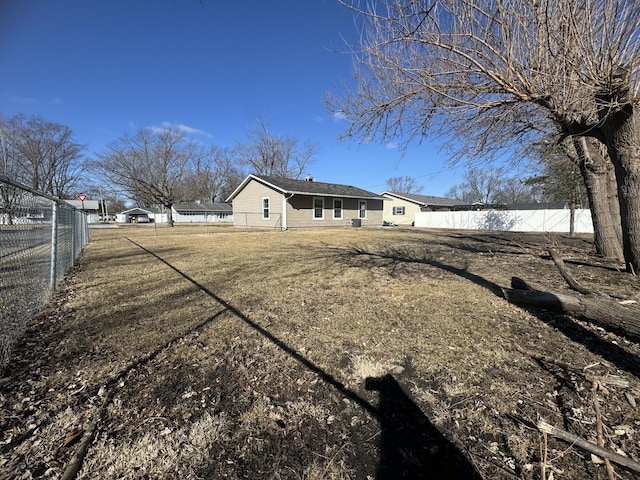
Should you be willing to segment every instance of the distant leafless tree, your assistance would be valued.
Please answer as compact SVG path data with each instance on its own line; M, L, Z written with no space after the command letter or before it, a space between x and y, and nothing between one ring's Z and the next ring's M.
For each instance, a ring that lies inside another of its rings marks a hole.
M105 152L99 154L93 165L107 181L126 192L130 199L144 205L162 205L168 216L168 225L173 226L171 211L172 205L181 200L178 196L186 174L207 154L200 145L188 140L182 132L176 129L160 130L142 129L132 136L126 135L107 145Z
M242 182L246 176L240 168L234 167L228 171L226 175L225 180L218 192L218 196L216 201L220 202L224 202Z
M26 183L25 174L19 162L20 155L17 146L19 133L17 129L13 128L11 119L0 117L0 173L17 182ZM19 202L21 197L18 189L4 182L0 182L0 223L13 224L15 213L14 209Z
M76 142L72 130L68 127L37 116L29 117L19 114L12 117L0 118L0 141L2 145L2 167L7 175L37 190L62 198L71 198L74 192L72 191L83 170L83 146Z
M301 146L299 140L290 136L276 136L269 131L269 123L264 119L259 119L256 127L248 132L247 141L237 143L234 153L239 163L246 167L250 173L261 175L298 179L307 171L309 166L314 162L314 157L317 153L317 147L306 140Z
M242 180L243 175L239 167L235 165L231 152L226 149L212 146L205 154L196 158L186 171L180 187L180 198L184 201L196 201L209 202L224 201L226 192L232 192Z
M20 183L26 183L28 180L23 164L18 146L20 141L21 133L20 125L15 116L10 118L0 116L0 173Z
M544 198L549 201L575 203L579 206L587 207L589 203L587 199L583 181L578 167L573 158L570 158L563 143L554 138L549 140L530 145L527 151L532 161L531 169L536 171L527 179L527 183L542 190Z
M414 194L418 194L422 192L423 186L418 184L416 179L412 177L408 176L398 176L394 177L389 177L386 181L387 190L393 192L397 193Z
M502 169L487 169L471 168L464 173L464 179L462 183L454 186L445 194L445 196L463 201L468 204L479 203L487 204L500 203L500 198L501 192L500 187L507 177Z
M623 233L624 258L629 270L640 268L640 134L635 108L640 102L640 10L634 2L618 0L579 0L562 2L553 0L390 0L366 2L344 0L360 17L362 28L360 44L355 47L357 88L331 103L333 109L341 112L351 123L345 135L370 139L377 136L385 140L421 138L433 127L445 134L468 132L463 141L475 145L475 152L534 139L541 124L554 126L560 134L595 137L604 144L615 169Z
M536 201L534 189L524 178L508 177L501 182L496 198L497 202L503 204L532 203Z

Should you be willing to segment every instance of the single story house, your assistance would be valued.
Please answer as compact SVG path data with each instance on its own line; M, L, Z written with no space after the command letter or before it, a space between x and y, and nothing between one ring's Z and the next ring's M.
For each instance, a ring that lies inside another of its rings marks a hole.
M233 213L231 205L227 203L177 203L172 206L172 217L174 222L186 223L193 222L233 222Z
M99 200L86 200L83 202L80 200L72 199L74 200L64 200L64 202L87 214L87 219L88 223L98 223L100 219L99 214Z
M444 197L430 196L414 194L400 193L385 191L380 195L388 200L384 206L383 218L385 222L389 222L399 225L412 225L415 218L415 213L423 211L448 210L454 209L456 205L464 205L463 201Z
M381 226L383 222L383 208L384 198L374 193L352 186L318 182L309 177L305 180L300 180L249 174L225 201L233 203L233 226L279 228L284 230L292 228L327 227L336 226Z
M151 221L156 222L162 222L162 214L154 209L149 209L136 207L124 211L116 215L116 222L123 223L150 223ZM143 222L138 222L138 220L141 216L144 220ZM148 221L146 220L148 217Z

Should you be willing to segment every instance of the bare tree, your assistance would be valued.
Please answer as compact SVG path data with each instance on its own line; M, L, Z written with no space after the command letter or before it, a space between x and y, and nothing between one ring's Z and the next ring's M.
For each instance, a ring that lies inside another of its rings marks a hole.
M19 151L17 150L18 136L18 131L12 125L12 120L4 117L0 117L0 174L21 183L25 183L24 172L20 167L19 158ZM18 189L7 183L1 181L0 186L0 224L7 224L12 225L15 214L15 209L21 197L21 193Z
M29 117L19 114L12 117L0 119L0 127L3 139L3 161L4 167L13 178L20 181L37 190L62 198L70 198L75 184L81 176L84 167L82 153L84 147L76 142L72 130L68 127L37 116Z
M502 169L490 169L469 168L464 175L464 180L461 184L454 186L447 192L445 196L463 201L468 204L478 203L487 204L500 203L501 186L506 179L506 175Z
M269 130L268 121L259 118L257 127L249 132L247 141L236 143L235 154L239 163L245 166L251 173L262 175L299 179L314 161L314 157L317 153L317 147L306 140L301 146L296 138L288 136L274 136Z
M15 117L8 118L0 116L0 173L14 180L25 184L27 180L20 156L20 152L18 148L20 139L21 129L18 124Z
M594 244L597 253L607 258L623 261L622 234L618 200L613 165L609 159L607 151L599 140L593 138L577 136L559 137L555 136L530 145L526 154L538 160L542 173L536 177L532 177L531 182L541 186L551 199L567 201L573 214L574 209L579 207L591 209L594 232Z
M526 153L532 161L530 169L535 172L525 182L541 190L544 198L549 201L562 201L570 203L574 203L578 206L589 207L582 177L575 159L569 156L563 141L553 138L530 145Z
M619 199L617 193L614 167L609 158L608 153L599 140L592 138L574 136L566 138L563 143L564 149L573 164L577 166L581 174L591 210L594 229L594 241L597 252L608 258L624 261L623 241Z
M514 177L508 177L501 181L495 197L497 203L505 204L528 203L534 203L536 200L533 187L527 183L526 179Z
M224 202L242 182L246 176L242 170L234 166L227 172L225 176L225 180L218 191L218 196L215 201Z
M423 186L418 184L415 178L408 176L398 176L394 177L389 177L386 181L387 190L397 193L414 194L418 194L422 192Z
M40 191L62 198L70 198L74 187L78 182L83 169L82 146L75 142L70 128L38 117L29 117L20 114L9 117L0 116L0 174ZM16 207L22 198L22 193L17 189L3 182L0 186L0 212L3 222L12 223Z
M363 25L360 45L356 52L357 90L332 103L334 109L342 112L352 122L346 134L370 138L377 135L385 139L423 137L430 128L440 128L444 134L465 130L471 133L464 140L480 147L497 142L504 145L505 138L512 142L535 133L540 120L553 125L564 135L590 136L602 141L614 166L622 221L624 256L628 270L640 268L640 135L634 108L640 101L640 10L631 2L616 0L579 0L568 2L549 0L435 0L429 1L383 0L367 3L362 9L356 0L349 6L361 15Z
M234 190L244 176L239 168L235 165L230 150L213 146L202 156L196 159L185 174L180 190L180 195L184 200L206 202L223 201L225 192Z
M181 200L178 196L183 181L187 172L197 164L205 154L202 148L194 142L187 140L183 133L176 129L157 131L142 129L133 136L126 135L106 146L106 152L99 154L93 165L107 181L123 190L132 200L144 205L162 205L167 213L169 226L173 226L171 208L174 203Z

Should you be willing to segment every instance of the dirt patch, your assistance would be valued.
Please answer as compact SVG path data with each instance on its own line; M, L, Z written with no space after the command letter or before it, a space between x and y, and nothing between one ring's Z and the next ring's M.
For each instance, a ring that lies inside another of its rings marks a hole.
M575 278L587 287L619 298L640 301L640 281L594 255L589 238L485 232L440 232L418 229L355 229L261 232L191 226L153 229L132 228L92 231L92 240L43 313L33 319L2 375L0 389L0 470L6 478L59 478L89 427L98 419L94 437L77 478L217 478L348 479L386 478L539 479L607 478L605 467L589 454L531 428L540 418L586 439L596 439L595 394L602 414L605 447L637 459L640 454L640 419L633 400L640 399L640 346L617 335L561 315L513 306L498 295L514 274L563 294L570 292L547 254L550 244L560 251ZM636 478L638 474L613 465L619 479Z

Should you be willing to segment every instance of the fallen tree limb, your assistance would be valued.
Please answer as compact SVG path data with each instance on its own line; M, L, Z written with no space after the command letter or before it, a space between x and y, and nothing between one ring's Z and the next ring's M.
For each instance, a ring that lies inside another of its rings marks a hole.
M515 304L540 308L564 314L575 316L590 323L600 326L610 331L615 331L635 340L640 340L640 311L621 305L614 300L602 297L579 297L543 291L526 289L521 287L529 284L523 280L513 277L512 282L513 289L503 289L504 298Z
M579 370L575 368L566 363L554 358L532 352L524 348L520 345L514 341L515 348L521 353L531 357L533 359L547 363L551 363L564 369L568 371L576 371Z
M559 253L553 248L549 248L548 250L554 263L560 274L567 283L571 289L583 294L593 294L590 290L584 287L578 282L575 279L569 271L567 267Z
M596 422L597 444L599 447L604 448L604 436L603 431L604 429L602 421L602 416L600 408L598 395L597 393L599 386L598 382L594 381L592 385L592 398L594 406L594 410L596 414ZM615 480L615 473L611 464L611 462L608 458L604 458L605 467L609 478L609 480Z
M81 466L90 445L93 441L97 427L97 421L95 421L84 434L78 448L72 457L59 480L73 480L76 476Z
M553 426L541 420L535 426L542 432L570 443L588 452L603 458L634 471L640 472L640 463L632 459L603 448L576 435Z

